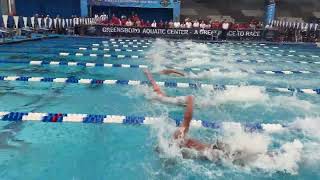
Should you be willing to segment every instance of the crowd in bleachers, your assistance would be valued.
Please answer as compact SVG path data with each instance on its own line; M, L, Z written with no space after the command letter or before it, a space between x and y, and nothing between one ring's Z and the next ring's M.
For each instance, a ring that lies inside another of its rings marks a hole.
M216 18L196 19L186 18L181 21L145 21L136 14L134 14L128 17L124 16L118 17L114 15L110 17L105 14L100 15L96 15L92 18L84 18L78 17L62 18L58 16L53 18L49 16L41 16L36 14L32 17L23 17L2 15L2 23L0 23L0 34L4 34L7 30L5 29L16 29L26 30L30 29L33 31L50 30L54 33L67 33L69 29L71 32L75 26L83 25L100 24L112 26L139 27L170 28L200 28L205 29L228 30L275 30L278 34L277 39L273 40L282 42L287 41L302 42L300 41L309 42L320 42L320 26L316 23L306 23L300 18L279 18L266 25L264 25L261 21L253 20L247 23L238 23L233 19L225 17Z
M228 29L236 30L251 29L262 29L263 25L261 22L254 20L248 23L235 23L230 20L226 19L219 20L209 19L208 18L204 19L197 19L193 20L189 18L187 18L181 21L158 21L152 20L154 21L148 21L150 20L145 21L136 14L129 17L123 16L117 17L113 14L110 18L105 14L99 15L95 15L95 20L97 24L101 24L113 26L139 27L146 27L169 28L192 28L215 29L221 29L223 24L228 23Z

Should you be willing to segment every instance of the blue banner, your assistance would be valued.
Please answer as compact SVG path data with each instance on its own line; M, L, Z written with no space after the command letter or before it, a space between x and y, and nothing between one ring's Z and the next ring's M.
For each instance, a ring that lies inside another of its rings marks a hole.
M180 0L89 0L89 4L91 5L98 6L104 6L123 7L130 7L149 8L174 8L174 5L175 3L179 3L180 5Z
M266 24L270 24L273 19L274 21L275 16L276 4L274 3L267 5L266 9L265 18L265 22Z

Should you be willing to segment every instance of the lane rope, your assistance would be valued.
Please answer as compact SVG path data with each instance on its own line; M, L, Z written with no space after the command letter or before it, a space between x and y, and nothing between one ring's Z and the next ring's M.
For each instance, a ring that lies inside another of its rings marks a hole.
M67 66L71 67L71 66L92 67L96 67L115 68L148 68L148 66L146 65L140 65L120 64L101 63L81 62L77 62L71 61L67 62L63 61L16 61L4 60L0 60L0 63L16 64L18 63L22 64L35 65L42 65L63 66ZM245 73L266 74L282 75L297 74L313 74L320 73L320 72L313 71L299 70L292 71L288 70L263 70L255 71L245 70L241 69L240 71ZM188 68L170 67L170 68L178 70L189 71L199 71L197 72L205 71L209 71L216 72L216 69L212 69L204 68L206 69L196 68Z
M74 77L66 78L43 77L16 76L0 76L0 81L11 81L34 82L39 82L56 83L60 83L83 84L93 84L116 85L131 85L135 86L140 85L148 85L150 81L128 80L110 80L88 79L79 79ZM226 89L241 87L236 85L219 85L195 83L181 83L165 81L166 82L155 82L160 86L172 88L189 88L193 89L204 88L210 90L228 90ZM292 93L294 92L306 94L320 94L320 88L314 89L302 88L304 89L296 88L271 88L260 86L245 86L248 87L256 87L263 88L269 92Z
M5 121L12 121L16 122L21 121L34 121L45 122L60 123L64 122L81 123L109 124L115 124L138 125L149 125L154 124L163 120L163 118L155 117L132 116L116 115L106 115L84 114L77 114L55 113L46 113L24 112L0 112L0 120ZM273 132L285 130L290 126L282 124L253 123L242 124L234 122L219 122L196 120L191 120L191 127L200 128L221 129L225 127L243 127L247 131L254 131ZM176 125L179 126L182 120L175 118L170 118L175 121Z

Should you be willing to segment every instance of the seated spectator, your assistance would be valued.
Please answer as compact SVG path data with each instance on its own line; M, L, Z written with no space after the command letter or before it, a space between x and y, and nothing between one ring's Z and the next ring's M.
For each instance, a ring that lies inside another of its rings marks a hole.
M157 26L158 27L160 28L164 28L164 24L162 20L161 19Z
M150 27L151 25L151 23L147 20L145 24L145 27Z
M143 19L141 19L140 22L140 27L145 27L145 23Z
M125 16L122 16L121 21L121 25L125 26L127 22L127 18L126 20Z
M111 21L111 25L117 26L121 25L121 20L114 15L113 14Z
M183 23L183 21L180 25L180 28L186 28L186 24Z
M109 24L109 20L108 17L104 19L101 23L106 25Z
M200 25L198 21L196 20L193 24L194 29L195 28L199 28Z
M138 15L136 14L135 14L130 18L132 22L140 21L140 19Z
M133 26L133 22L129 19L126 23L125 26L129 27Z
M170 22L168 24L168 28L174 28L174 24L172 20L170 20Z
M169 23L166 21L165 20L163 27L165 28L169 28Z
M103 13L100 17L101 21L103 21L109 17L103 12Z
M137 27L141 27L141 22L142 21L138 20L133 24Z
M173 24L174 28L180 28L180 22L174 22Z
M152 27L156 28L157 26L157 24L155 20L154 20L152 24L151 23L151 27Z
M186 28L192 28L193 24L191 23L193 22L187 21L185 25L186 25Z
M206 23L205 25L204 21L201 21L200 25L198 26L203 29L206 28Z

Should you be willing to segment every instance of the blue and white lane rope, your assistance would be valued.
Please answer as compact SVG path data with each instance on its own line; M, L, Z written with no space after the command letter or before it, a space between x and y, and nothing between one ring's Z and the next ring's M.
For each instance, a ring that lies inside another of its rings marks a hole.
M70 66L91 67L96 67L115 68L135 68L144 69L149 67L146 65L138 65L122 64L118 64L100 63L83 62L79 62L69 61L70 62L62 61L18 61L4 60L0 60L0 63L17 64L25 64L37 66L42 65L61 66Z
M116 85L133 85L133 86L150 84L148 81L130 80L110 80L88 79L79 79L74 77L66 78L43 77L39 77L17 76L0 76L0 81L9 81L32 82L37 82L60 83L83 84L93 84ZM240 87L236 85L221 85L205 84L197 83L199 84L191 83L183 83L171 82L168 81L164 82L155 82L160 86L172 88L192 88L190 89L204 88L210 90L223 90ZM260 86L253 86L256 87L265 88L269 92L273 92L290 93L294 92L306 94L320 94L320 88L315 89L285 88L271 88Z
M320 61L311 61L313 62L307 61L287 61L289 60L283 61L273 61L257 60L236 60L237 63L276 63L274 62L279 63L289 63L293 64L291 63L300 64L316 64L320 65Z
M93 63L87 62L89 63L81 62L74 62L54 61L18 61L0 60L0 63L18 64L17 63L32 65L42 65L63 66L70 66L91 67L95 67L116 68L137 68L141 69L148 68L148 66L146 65L140 65L120 64L99 63ZM290 71L286 70L274 71L257 71L253 72L245 70L241 70L241 71L246 73L265 74L276 74L280 75L299 74L311 74L320 73L320 72L310 71ZM172 69L188 71L217 71L214 69L210 69L190 68L184 68L172 67Z
M113 124L139 125L149 125L154 124L162 120L162 118L152 117L134 116L112 115L105 115L83 114L76 114L54 113L45 113L23 112L0 112L0 120L5 121L34 121L60 123L65 122L80 123ZM233 126L242 127L247 131L258 131L271 132L280 131L288 128L288 125L276 124L263 124L265 123L245 124L241 125L240 123L230 122L223 122L219 123L199 120L191 120L191 127L199 128L203 128L220 129L224 127L235 127ZM176 125L179 126L182 120L179 119L175 119Z
M246 56L253 55L266 56L270 56L285 57L296 57L313 58L319 58L320 56L312 55L309 56L305 55L293 55L291 54L287 55L277 54L259 53L233 53L215 52L211 52L212 55L230 56ZM118 49L119 46L117 45L112 46L117 48L117 52L126 51L133 51L132 49L128 50L124 49ZM61 52L60 55L63 56L67 56L67 54L70 55L70 53L66 52ZM110 48L101 48L101 50L110 51ZM100 49L96 47L97 48L91 48L95 50L93 51L97 51ZM84 47L79 50L84 50L89 49ZM140 52L144 51L143 49L139 49L135 51L140 51ZM78 53L83 55L79 55L82 56L84 55L82 54L84 53ZM145 58L147 58L147 56L142 57ZM97 53L96 56L98 56ZM101 54L100 56L102 56Z
M79 50L86 51L99 51L99 50L103 51L118 52L144 52L144 49L126 49L110 48L94 48L94 47L90 49L91 48L84 47L80 47Z
M123 55L107 54L99 54L93 53L89 54L79 53L75 53L74 56L75 56L82 57L84 56L95 57L112 58L116 58L120 59L127 58L131 58L136 59L140 58L144 58L147 56L131 55ZM59 55L60 56L67 57L69 56L73 56L71 53L64 52L60 52Z

